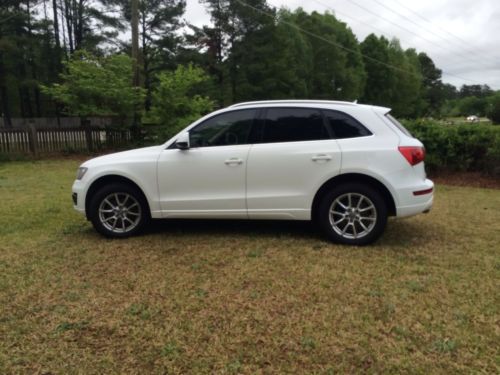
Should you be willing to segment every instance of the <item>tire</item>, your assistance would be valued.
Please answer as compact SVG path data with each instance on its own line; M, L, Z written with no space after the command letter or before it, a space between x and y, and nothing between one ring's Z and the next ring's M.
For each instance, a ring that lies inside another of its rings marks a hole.
M334 242L344 244L361 246L370 244L377 240L382 234L386 226L388 213L387 205L382 195L375 189L369 186L358 183L346 183L334 188L326 193L323 197L320 204L318 212L318 222L321 228L328 238Z
M150 220L150 211L146 200L142 192L133 186L122 183L115 183L101 187L91 198L89 206L89 218L97 232L107 237L114 238L126 238L140 233Z

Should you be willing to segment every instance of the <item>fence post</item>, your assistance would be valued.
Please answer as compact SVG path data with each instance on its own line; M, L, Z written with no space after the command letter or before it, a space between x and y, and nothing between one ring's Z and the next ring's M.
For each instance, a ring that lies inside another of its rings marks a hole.
M30 151L36 158L38 155L38 145L37 132L36 128L33 123L29 123L27 128L28 132L28 136L29 146Z
M91 129L90 120L86 119L87 118L82 118L81 120L81 124L84 129L85 133L86 142L88 151L91 152L93 151L92 132Z

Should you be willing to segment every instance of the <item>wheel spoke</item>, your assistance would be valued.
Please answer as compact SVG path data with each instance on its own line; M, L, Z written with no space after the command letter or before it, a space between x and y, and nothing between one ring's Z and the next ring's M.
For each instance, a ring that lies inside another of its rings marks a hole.
M350 192L348 195L348 206L349 208L352 207L352 197L351 199L352 194Z
M111 213L115 211L112 209L107 210L103 209L99 209L100 212L105 213Z
M360 222L362 220L376 221L376 218L370 217L359 217Z
M134 221L133 221L126 216L125 215L124 220L128 221L131 225L134 225Z
M339 215L343 215L346 213L342 212L336 211L335 210L331 210L330 213L332 214Z
M336 203L343 209L346 210L348 209L348 206L344 205L339 199Z
M361 196L357 204L356 208L358 209L360 208L362 201L363 203L364 197L364 196Z
M115 206L106 198L104 201L104 203L108 204L110 207L115 208Z
M116 227L117 221L118 223L118 218L115 218L114 222L113 223L112 230L114 231Z
M332 223L335 225L337 225L346 220L345 216L344 218L343 216L342 218Z
M354 238L357 238L357 232L356 227L354 222L351 223L351 224L353 228L353 232Z
M360 219L359 221L358 221L360 225L363 229L363 230L367 232L368 231L368 227L365 227L367 226L363 223L362 222Z
M107 222L111 220L111 219L115 219L116 221L116 216L111 216L103 220L103 222Z
M374 206L370 205L370 206L360 209L359 208L359 212L364 212L374 209Z
M119 206L121 205L120 201L118 197L118 193L116 193L114 194L115 200L118 206Z

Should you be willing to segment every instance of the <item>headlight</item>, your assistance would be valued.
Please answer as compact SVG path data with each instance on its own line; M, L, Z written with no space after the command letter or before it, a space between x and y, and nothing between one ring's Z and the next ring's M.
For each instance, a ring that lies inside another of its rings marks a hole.
M77 171L76 179L79 180L81 180L87 172L88 168L84 167L79 167Z

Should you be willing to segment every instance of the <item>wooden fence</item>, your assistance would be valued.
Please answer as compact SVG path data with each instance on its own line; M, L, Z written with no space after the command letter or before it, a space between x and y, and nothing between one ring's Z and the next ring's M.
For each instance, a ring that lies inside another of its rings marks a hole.
M0 153L17 154L32 154L36 156L40 154L63 152L88 152L97 151L105 149L114 149L126 146L131 140L131 132L128 130L115 130L103 128L89 127L57 128L35 129L34 125L23 129L0 129Z

